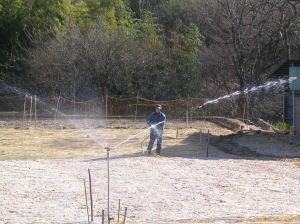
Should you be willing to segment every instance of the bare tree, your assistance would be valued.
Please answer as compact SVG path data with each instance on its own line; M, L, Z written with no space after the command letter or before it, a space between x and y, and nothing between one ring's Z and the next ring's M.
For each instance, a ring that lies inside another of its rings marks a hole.
M82 97L83 93L87 91L93 91L95 95L105 95L106 88L116 92L123 92L123 94L130 90L134 78L133 74L141 72L147 67L147 55L132 39L121 33L107 34L100 27L96 27L85 33L82 32L78 29L74 29L65 34L59 35L52 41L36 48L28 51L28 57L27 62L29 66L31 73L42 83L49 86L53 94L60 92L61 95L69 96L73 96L74 92Z
M297 30L299 30L299 3L294 1L281 0L207 0L196 3L198 7L193 16L206 40L206 45L202 50L200 58L204 70L209 80L213 80L225 93L233 90L231 89L243 89L263 82L267 77L271 67L287 57L288 45L298 40ZM220 90L214 94L219 94Z

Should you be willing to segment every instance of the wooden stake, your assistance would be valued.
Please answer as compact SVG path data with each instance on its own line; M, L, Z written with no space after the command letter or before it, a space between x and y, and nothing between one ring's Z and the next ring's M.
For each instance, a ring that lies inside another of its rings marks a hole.
M37 121L37 98L35 94L34 99L34 105L35 117L35 121Z
M90 221L89 214L89 210L87 196L86 185L86 181L84 178L84 185L85 195L86 207L88 220L88 224Z
M23 109L24 107L23 120L26 121L26 103L27 95L25 95L24 104Z
M91 176L90 169L88 169L89 181L89 187L90 193L89 191L90 195L90 200L91 206L90 204L91 210L91 220L93 223L93 204L92 191L92 187Z
M176 135L176 139L178 139L179 131L179 124L177 123Z
M123 224L125 224L126 220L127 212L127 207L125 207L125 211L123 220Z
M117 223L119 223L120 213L120 207L121 201L120 203L121 200L119 198L118 203L118 214Z
M210 136L210 132L208 129L207 143L207 159L209 156L209 148Z
M104 210L102 210L102 224L104 224L105 216Z

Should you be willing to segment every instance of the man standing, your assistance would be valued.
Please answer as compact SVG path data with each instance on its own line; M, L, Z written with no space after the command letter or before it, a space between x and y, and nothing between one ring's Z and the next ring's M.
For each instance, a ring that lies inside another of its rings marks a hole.
M159 104L155 105L155 112L152 113L147 119L147 123L150 127L151 125L150 139L147 150L148 151L148 155L151 155L151 151L154 143L157 138L157 143L156 154L159 155L160 155L161 150L162 146L162 142L163 132L165 124L166 117L164 113L161 112L162 108L163 107Z

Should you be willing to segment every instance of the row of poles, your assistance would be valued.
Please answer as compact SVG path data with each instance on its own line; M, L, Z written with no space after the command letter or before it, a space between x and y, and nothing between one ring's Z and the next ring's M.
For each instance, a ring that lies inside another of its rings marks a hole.
M85 200L87 217L88 223L90 223L94 222L94 209L92 189L92 181L90 169L88 169L89 189L89 198L88 196L86 180L84 178L84 186ZM118 203L118 208L117 219L117 223L122 224L126 224L127 211L127 207L125 207L123 218L123 220L121 220L121 201L119 198ZM108 197L108 202L107 219L107 223L111 224L109 223L114 219L110 216L109 201L110 200ZM101 216L102 220L102 224L106 223L105 222L105 211L103 208L102 210Z
M23 120L26 121L27 119L27 103L28 99L30 103L29 110L29 120L32 121L34 115L34 120L37 120L37 97L36 95L32 96L25 95L24 99L23 110ZM58 115L59 108L60 106L61 96L59 96L56 101L54 118L57 119ZM108 95L106 95L105 98L105 119L107 120L109 116L108 111ZM137 121L138 111L139 95L137 95L135 111L134 117L134 121ZM189 125L189 109L187 105L186 110L186 114L185 118L186 122L186 127L190 126ZM76 102L74 98L73 103L73 114L77 113L76 112L75 107ZM89 112L90 110L90 104L89 106Z
M84 181L84 189L86 206L88 222L89 223L94 221L93 205L92 188L92 182L90 169L88 169L89 182L90 206L91 211L89 212L89 205L88 201L86 183L85 178ZM112 150L108 147L106 147L107 153L107 218L108 224L110 224L111 220L113 220L113 219L110 215L110 150ZM209 156L209 152L210 136L210 132L208 129L207 133L206 148L206 153L207 159ZM199 135L199 139L201 147L203 146L203 142L205 141L205 137L202 132L202 130L200 130ZM120 223L121 200L119 198L118 204L118 208L117 223ZM125 209L122 224L125 224L126 222L127 211L127 207L125 207ZM102 224L104 224L105 220L105 213L103 208L102 213ZM177 124L176 138L178 138L179 134L179 129Z
M23 116L23 120L26 121L27 119L26 107L27 101L27 97L30 102L29 115L29 120L32 121L33 117L34 114L34 118L36 122L37 118L37 99L36 95L32 96L29 96L25 95L24 103L23 108L24 109Z

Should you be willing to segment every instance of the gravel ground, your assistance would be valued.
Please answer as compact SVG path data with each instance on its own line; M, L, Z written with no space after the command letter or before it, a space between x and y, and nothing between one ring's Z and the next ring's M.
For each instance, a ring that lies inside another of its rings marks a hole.
M128 220L138 223L142 220L183 219L191 219L237 217L300 214L300 168L286 162L257 160L208 159L194 158L196 159L155 157L136 157L130 158L112 159L111 164L111 192L112 216L116 218L117 200L122 198L122 206L128 206ZM90 168L92 173L96 220L101 220L100 215L101 210L106 207L106 162L102 159L87 161L77 160L13 160L0 162L0 219L4 223L73 223L87 220L86 216L83 181L87 176L87 169Z

